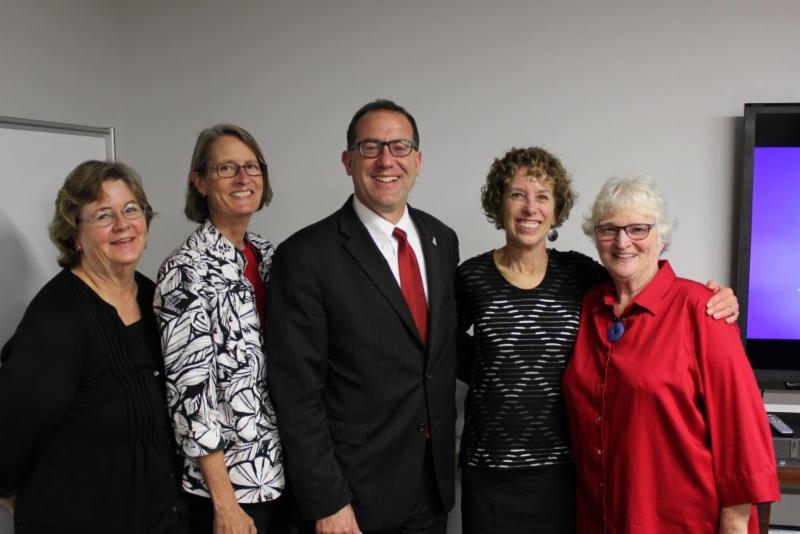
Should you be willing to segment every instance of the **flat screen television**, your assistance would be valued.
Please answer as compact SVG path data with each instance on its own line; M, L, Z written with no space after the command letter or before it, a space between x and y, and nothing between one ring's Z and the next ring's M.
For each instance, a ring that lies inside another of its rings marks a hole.
M762 389L800 389L800 104L746 104L744 110L744 146L740 193L738 291L741 308L739 323L748 356Z

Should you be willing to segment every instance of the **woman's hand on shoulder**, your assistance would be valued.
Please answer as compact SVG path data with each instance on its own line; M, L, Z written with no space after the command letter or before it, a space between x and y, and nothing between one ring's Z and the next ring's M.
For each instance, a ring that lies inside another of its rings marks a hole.
M730 324L735 322L738 318L739 314L739 304L736 296L730 287L722 287L716 281L712 280L707 282L706 287L715 293L708 301L706 305L706 313L717 320L724 319L726 323Z

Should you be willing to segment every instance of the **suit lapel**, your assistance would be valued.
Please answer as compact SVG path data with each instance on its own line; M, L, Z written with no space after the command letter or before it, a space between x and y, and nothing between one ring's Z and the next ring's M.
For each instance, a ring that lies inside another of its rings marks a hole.
M339 224L341 233L345 236L344 247L398 314L401 319L414 334L421 343L415 323L397 282L388 264L367 230L361 222L352 206L352 196L340 210Z

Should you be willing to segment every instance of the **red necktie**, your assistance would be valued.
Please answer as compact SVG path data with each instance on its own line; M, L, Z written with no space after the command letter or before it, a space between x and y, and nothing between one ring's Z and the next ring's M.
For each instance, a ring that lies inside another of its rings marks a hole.
M398 241L398 261L401 290L413 317L424 345L427 341L428 308L417 258L407 240L406 233L398 228L394 228L393 235Z

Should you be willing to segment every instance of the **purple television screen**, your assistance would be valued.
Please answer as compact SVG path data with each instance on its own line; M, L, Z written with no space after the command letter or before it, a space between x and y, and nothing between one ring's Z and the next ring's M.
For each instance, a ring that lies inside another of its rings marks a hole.
M756 147L754 151L753 170L752 219L749 282L749 301L747 311L747 339L800 340L800 147Z

